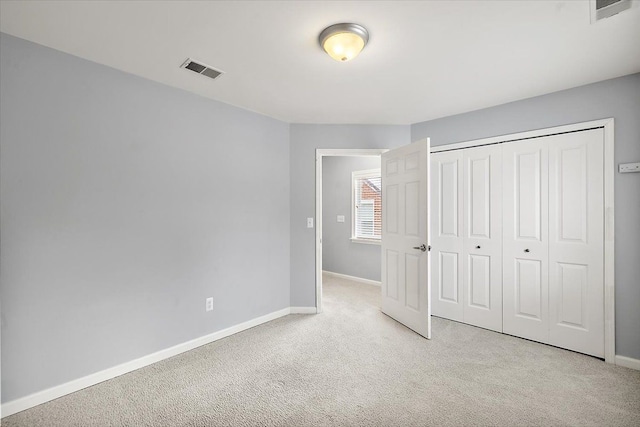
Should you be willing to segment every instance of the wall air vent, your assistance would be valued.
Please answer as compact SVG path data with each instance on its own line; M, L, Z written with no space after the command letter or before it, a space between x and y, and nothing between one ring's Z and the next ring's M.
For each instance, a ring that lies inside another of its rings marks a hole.
M181 66L181 68L184 68L213 79L217 78L224 73L209 66L193 60L194 59L188 58Z
M610 17L623 11L629 9L632 5L631 0L590 0L591 18L591 23L594 23L599 20Z

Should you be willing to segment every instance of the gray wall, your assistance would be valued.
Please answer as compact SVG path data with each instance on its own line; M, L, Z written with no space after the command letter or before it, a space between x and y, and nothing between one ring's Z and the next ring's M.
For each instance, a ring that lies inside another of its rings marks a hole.
M530 130L612 117L615 119L615 163L640 162L640 73L482 110L411 125L411 137L413 141L429 136L434 146ZM616 354L640 359L640 174L615 174L615 230L616 344Z
M159 84L3 34L0 38L1 208L2 390L6 402L290 306L289 241L289 125L275 120ZM214 297L214 312L205 313L205 297Z
M380 169L380 157L358 157L332 156L323 158L322 182L323 194L322 204L323 214L322 240L323 250L323 270L372 280L380 281L381 273L381 247L377 245L359 243L351 241L352 233L352 171L375 169ZM345 215L345 223L337 223L337 215Z
M291 190L291 306L310 307L315 306L315 229L306 229L306 217L315 217L315 150L319 148L330 149L365 148L394 148L410 143L410 127L401 125L334 125L312 124L290 124L290 160Z

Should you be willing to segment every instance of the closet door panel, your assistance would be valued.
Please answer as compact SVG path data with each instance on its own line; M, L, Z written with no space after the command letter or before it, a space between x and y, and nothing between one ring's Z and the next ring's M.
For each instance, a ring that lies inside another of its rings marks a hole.
M502 147L496 146L477 147L463 150L464 177L463 238L463 262L464 322L502 332L502 186L501 158Z
M555 136L549 147L549 224L550 242L549 263L550 267L549 288L550 330L549 343L554 345L604 358L604 281L603 258L604 254L603 149L604 134L602 128Z
M548 137L529 141L503 144L503 332L510 334L547 343L549 337L548 292Z
M462 258L462 153L458 151L439 153L432 153L431 158L431 210L432 282L432 315L463 322Z

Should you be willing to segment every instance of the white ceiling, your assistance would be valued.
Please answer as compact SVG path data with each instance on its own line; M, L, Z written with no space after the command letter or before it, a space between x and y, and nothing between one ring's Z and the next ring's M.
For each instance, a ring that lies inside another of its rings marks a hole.
M0 1L0 31L102 64L282 120L297 123L363 123L408 124L487 107L625 75L640 71L640 7L636 1L631 10L590 25L589 1L335 1L200 2L182 1L101 2L91 1L4 1ZM370 31L370 42L358 58L346 64L329 59L316 42L323 27L340 22L362 23ZM227 72L214 81L178 67L188 56Z

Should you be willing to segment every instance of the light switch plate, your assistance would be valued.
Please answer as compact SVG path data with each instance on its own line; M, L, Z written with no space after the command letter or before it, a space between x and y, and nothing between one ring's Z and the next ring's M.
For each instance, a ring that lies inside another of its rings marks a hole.
M314 224L313 218L307 218L307 228L312 228L314 227L313 222Z
M619 173L627 173L640 172L640 162L635 162L637 163L633 163L619 164Z
M340 223L344 223L345 221L345 216L343 215L337 215L337 222Z

